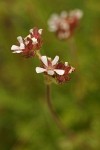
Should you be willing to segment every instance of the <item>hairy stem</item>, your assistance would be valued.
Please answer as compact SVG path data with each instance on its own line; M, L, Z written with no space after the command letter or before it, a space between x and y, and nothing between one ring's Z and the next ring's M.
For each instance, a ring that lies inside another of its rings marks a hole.
M51 89L50 84L47 84L46 87L46 95L47 103L48 107L53 119L54 119L54 120L56 124L62 132L62 133L66 134L66 130L60 119L55 111L53 105L52 107L51 98Z

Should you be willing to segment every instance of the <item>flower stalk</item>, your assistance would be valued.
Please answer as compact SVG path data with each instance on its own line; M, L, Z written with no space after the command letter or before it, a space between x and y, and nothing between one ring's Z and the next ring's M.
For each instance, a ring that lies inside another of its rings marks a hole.
M38 52L37 50L36 55L39 59L40 60L41 59L41 55L39 51Z
M51 114L52 117L56 124L63 134L66 134L66 129L62 123L54 108L51 101L51 84L46 84L46 99L47 105Z
M63 134L68 138L73 141L74 141L77 135L76 136L75 132L70 129L69 129L66 127L65 127L60 118L56 112L52 104L51 97L51 84L50 81L47 85L46 83L46 99L47 105L53 119L57 126L60 130L62 133Z

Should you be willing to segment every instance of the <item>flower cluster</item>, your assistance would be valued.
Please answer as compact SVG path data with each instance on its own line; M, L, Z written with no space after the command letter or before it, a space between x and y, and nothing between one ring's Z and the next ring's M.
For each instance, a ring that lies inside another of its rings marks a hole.
M30 29L30 31L29 35L28 35L24 38L23 38L20 36L17 37L18 43L19 41L19 46L15 45L12 45L11 49L13 52L14 53L21 53L26 57L30 57L34 56L37 50L41 50L40 49L42 45L42 40L41 36L42 32L42 29L39 29L35 27L36 28Z
M56 56L53 60L50 58L46 56L41 56L41 67L36 67L36 72L39 73L43 73L50 76L54 79L59 83L63 83L69 80L70 79L69 74L70 74L76 69L74 68L67 63L69 62L61 63L63 62L59 62L59 56Z
M11 49L13 52L14 53L20 53L24 55L26 57L32 57L36 54L38 57L41 63L41 66L40 67L36 67L36 72L39 73L43 73L47 76L52 78L49 79L51 79L51 82L53 78L57 83L63 83L69 80L70 78L69 79L69 74L71 74L75 69L68 64L68 62L62 63L63 62L59 62L59 56L56 56L53 60L50 58L46 56L41 56L41 53L40 55L39 51L42 45L42 36L41 38L42 33L42 29L38 29L36 26L35 28L31 29L29 35L24 38L20 37L22 36L17 37L17 39L19 43L18 47L17 45L12 45Z
M52 14L52 15L48 21L49 30L52 32L55 32L56 36L60 39L62 40L64 39L68 39L73 33L79 22L79 21L82 17L83 16L83 12L81 10L77 9L75 10L73 10L68 13L65 11L61 12L61 13L60 15L56 14Z

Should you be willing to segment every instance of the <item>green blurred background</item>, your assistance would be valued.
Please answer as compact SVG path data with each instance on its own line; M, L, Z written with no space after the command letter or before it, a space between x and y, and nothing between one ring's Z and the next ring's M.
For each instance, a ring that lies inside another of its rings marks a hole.
M0 0L0 150L85 150L100 150L100 81L100 8L100 0L30 0ZM77 135L74 140L65 137L58 128L52 118L46 104L45 95L45 88L43 79L43 75L36 74L35 67L40 65L36 58L32 59L26 59L20 56L21 55L12 54L10 49L12 44L16 44L16 37L20 35L24 37L27 35L29 30L35 26L37 26L44 29L43 35L44 43L41 53L50 57L53 57L58 54L62 60L70 62L76 68L76 72L72 74L70 82L63 85L52 85L52 101L55 108L60 117L67 128L73 130ZM80 22L80 26L77 29L74 36L77 47L77 58L72 58L68 42L58 40L54 35L48 31L47 21L51 14L55 12L59 13L63 10L71 10L76 8L82 9L84 13L84 16ZM78 59L78 67L75 66L75 60Z

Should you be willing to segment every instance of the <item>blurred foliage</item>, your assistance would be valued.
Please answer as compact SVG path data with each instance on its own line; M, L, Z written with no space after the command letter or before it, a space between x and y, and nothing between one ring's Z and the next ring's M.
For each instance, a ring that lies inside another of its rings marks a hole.
M56 0L49 0L51 1L43 0L0 0L0 150L85 150L100 150L100 80L100 72L99 70L100 62L100 0ZM50 114L46 106L45 97L45 88L42 75L37 75L35 72L35 68L39 63L36 58L32 59L26 59L16 54L12 54L10 49L12 44L16 44L16 37L20 35L26 36L29 30L35 26L37 26L44 29L43 37L44 43L41 53L53 57L57 54L63 59L69 61L72 65L76 67L76 73L73 73L70 81L66 84L57 86L58 85L52 85L52 95L53 103L57 112L61 118L67 128L71 129L75 131L77 135L74 141L64 137L57 127ZM67 41L65 42L60 41L55 37L53 33L49 33L47 25L47 20L51 14L55 12L59 13L63 10L71 10L77 8L82 9L84 13L84 18L80 21L80 25L77 29L74 36L77 47L77 51L78 57L74 59L71 55L68 43ZM79 64L78 69L75 65L75 60L78 59Z

